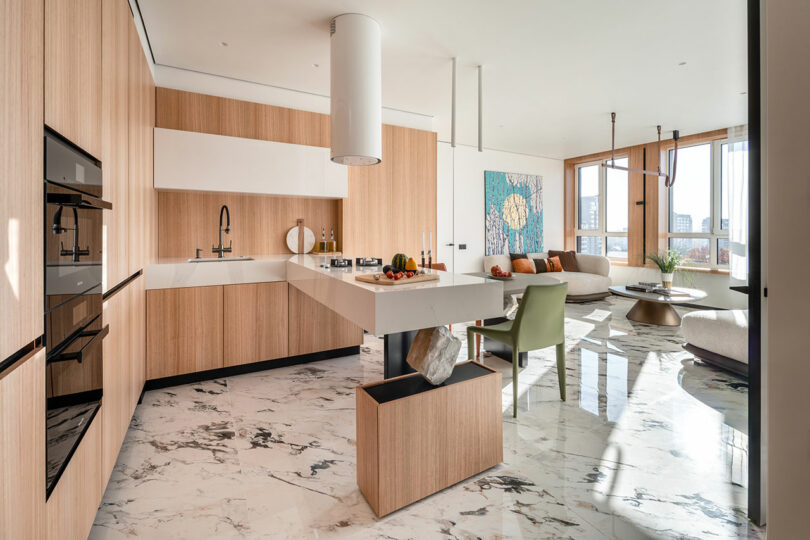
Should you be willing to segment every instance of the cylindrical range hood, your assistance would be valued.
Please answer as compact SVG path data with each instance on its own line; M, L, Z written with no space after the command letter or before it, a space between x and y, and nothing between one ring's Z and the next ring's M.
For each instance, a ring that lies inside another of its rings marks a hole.
M346 165L372 165L382 162L381 119L381 36L379 23L367 16L352 13L337 16L331 22L331 161Z

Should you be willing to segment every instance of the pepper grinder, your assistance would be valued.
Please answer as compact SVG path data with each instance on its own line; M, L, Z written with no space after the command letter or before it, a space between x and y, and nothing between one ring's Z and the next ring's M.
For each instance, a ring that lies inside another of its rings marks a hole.
M429 234L428 255L428 268L432 269L432 231L430 231Z
M421 259L421 267L425 269L425 234L423 231L422 236L422 240Z

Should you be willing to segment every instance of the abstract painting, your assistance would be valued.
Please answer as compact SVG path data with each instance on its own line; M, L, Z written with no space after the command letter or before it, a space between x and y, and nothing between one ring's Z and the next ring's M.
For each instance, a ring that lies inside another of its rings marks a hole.
M485 171L485 207L486 255L498 255L512 253L538 253L543 251L543 225L542 176L491 171Z

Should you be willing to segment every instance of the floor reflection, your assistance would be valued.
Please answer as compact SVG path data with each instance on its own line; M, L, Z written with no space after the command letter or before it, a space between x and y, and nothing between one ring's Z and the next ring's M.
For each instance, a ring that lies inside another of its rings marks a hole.
M567 402L559 400L554 347L532 352L518 382L519 417L512 419L511 364L486 354L482 361L503 373L504 462L496 467L381 519L376 519L358 491L355 478L354 387L382 378L382 341L369 336L360 355L151 392L138 407L92 531L91 538L154 537L459 538L757 538L761 534L745 517L747 444L744 431L748 386L698 362L682 350L679 330L632 323L624 317L633 301L613 298L595 303L566 305ZM465 324L452 327L462 341L467 336Z

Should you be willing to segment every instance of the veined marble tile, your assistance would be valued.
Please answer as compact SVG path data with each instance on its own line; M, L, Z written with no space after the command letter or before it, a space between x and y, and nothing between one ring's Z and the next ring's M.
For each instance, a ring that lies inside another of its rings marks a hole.
M486 354L483 361L503 374L504 463L381 519L376 518L356 486L355 386L382 379L382 340L368 336L359 355L148 392L137 409L91 533L91 538L462 538L759 538L762 533L745 519L747 454L747 384L741 379L701 364L681 348L680 329L637 324L624 318L633 301L615 298L596 303L566 305L566 352L567 402L559 400L554 347L532 352L519 380L519 418L512 419L511 364ZM465 341L466 325L454 325L454 333Z

